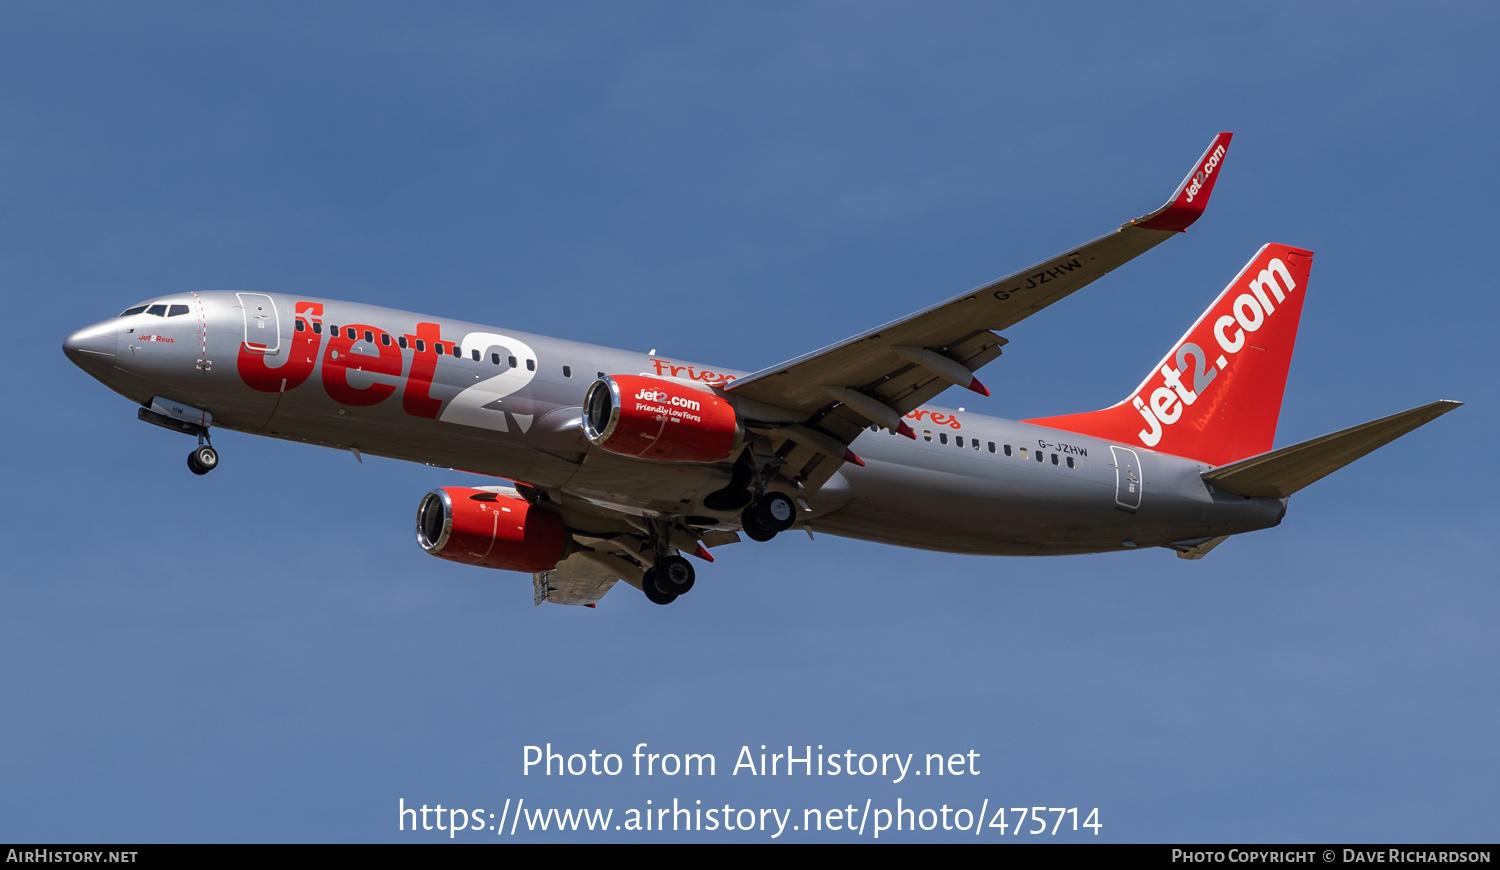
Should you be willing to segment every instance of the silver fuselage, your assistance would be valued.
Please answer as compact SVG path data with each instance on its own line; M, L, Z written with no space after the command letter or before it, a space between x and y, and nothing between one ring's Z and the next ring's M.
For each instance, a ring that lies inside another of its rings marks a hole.
M720 385L744 372L361 304L272 294L213 291L152 299L165 310L119 316L79 331L64 343L68 357L108 387L142 405L165 399L211 413L211 426L517 480L610 509L638 515L712 517L735 529L738 517L704 508L703 497L729 482L729 465L659 463L611 454L587 442L578 427L587 387L600 375L647 373ZM919 438L914 441L882 431L866 431L851 445L866 466L848 463L818 492L801 493L809 509L799 524L820 532L918 548L977 554L1018 555L1085 553L1162 545L1274 527L1285 512L1284 500L1232 496L1202 482L1203 463L1132 446L963 411L926 406L906 416Z

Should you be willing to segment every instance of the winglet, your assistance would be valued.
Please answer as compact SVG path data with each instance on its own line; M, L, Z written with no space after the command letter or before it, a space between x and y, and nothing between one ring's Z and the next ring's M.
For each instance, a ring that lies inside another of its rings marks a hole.
M1220 132L1177 189L1171 201L1160 209L1131 223L1135 226L1146 229L1181 232L1197 220L1205 210L1233 135L1231 132Z

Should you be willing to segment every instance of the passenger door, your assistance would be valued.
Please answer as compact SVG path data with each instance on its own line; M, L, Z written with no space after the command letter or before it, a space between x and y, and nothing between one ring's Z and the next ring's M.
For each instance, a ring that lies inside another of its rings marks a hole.
M1137 511L1141 503L1143 484L1140 461L1135 451L1130 448L1111 445L1111 450L1115 466L1116 482L1116 505L1119 509L1133 513Z
M280 348L279 318L274 300L268 295L252 293L237 293L244 320L244 343L248 351L269 356L278 355Z

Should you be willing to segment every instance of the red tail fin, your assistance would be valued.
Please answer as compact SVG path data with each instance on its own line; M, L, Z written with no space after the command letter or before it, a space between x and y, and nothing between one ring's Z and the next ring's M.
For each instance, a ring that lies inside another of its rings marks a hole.
M1312 260L1311 251L1270 243L1262 248L1129 398L1114 406L1095 412L1029 420L1025 422L1152 449L1221 465L1271 450Z

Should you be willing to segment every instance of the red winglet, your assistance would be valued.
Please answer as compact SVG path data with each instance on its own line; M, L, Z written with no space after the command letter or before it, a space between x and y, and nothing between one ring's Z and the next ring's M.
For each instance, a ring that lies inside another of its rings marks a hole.
M715 561L713 557L700 541L695 550L689 554L711 563Z
M987 397L991 395L990 391L979 381L975 376L967 388L972 391Z
M916 440L916 433L903 421L899 421L898 424L897 433L906 437L912 440Z
M850 449L845 448L844 459L847 462L851 462L859 466L864 467L865 463L861 458Z
M1136 226L1147 229L1182 232L1202 215L1206 207L1233 134L1229 132L1222 132L1217 135L1203 155L1180 185L1169 204L1148 215L1133 222Z

